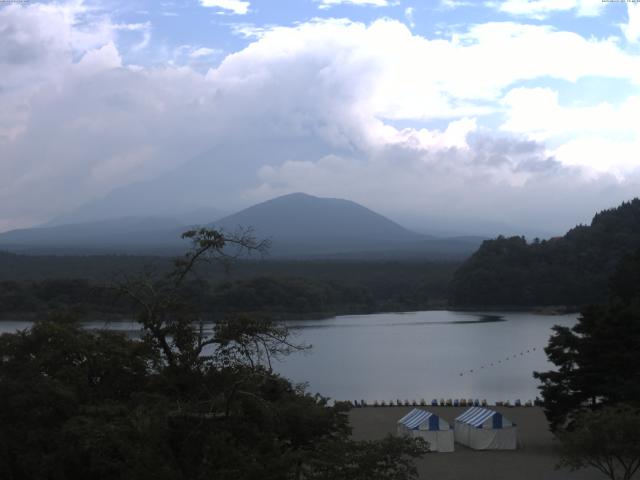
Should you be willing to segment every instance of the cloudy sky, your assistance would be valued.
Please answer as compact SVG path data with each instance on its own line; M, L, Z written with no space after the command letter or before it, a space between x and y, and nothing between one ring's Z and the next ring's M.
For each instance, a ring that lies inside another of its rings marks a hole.
M593 212L640 194L640 3L594 0L125 0L46 2L0 2L0 231L37 224L82 210L86 218L155 213L209 206L228 211L292 191L351 199L417 227L437 219L502 222L555 233L590 218Z

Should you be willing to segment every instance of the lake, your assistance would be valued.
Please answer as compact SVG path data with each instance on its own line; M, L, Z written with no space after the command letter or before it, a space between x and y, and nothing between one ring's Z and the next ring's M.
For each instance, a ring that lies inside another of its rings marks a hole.
M533 399L538 395L537 382L531 375L534 370L543 371L551 368L543 351L555 324L570 326L576 322L577 315L548 316L529 313L475 313L444 311L409 312L337 317L321 321L288 322L298 339L314 345L309 354L291 356L275 368L294 381L308 381L311 391L342 400L414 400L438 398L484 398L493 402L498 400Z
M339 400L414 400L438 398L480 398L493 402L502 400L533 399L538 395L537 383L532 376L533 370L544 371L550 368L543 350L555 324L570 326L576 322L577 314L550 316L529 313L482 313L439 311L342 316L321 320L287 321L296 341L313 345L312 351L295 354L273 365L275 369L295 382L309 382L309 390ZM0 333L29 327L29 322L2 321L0 325ZM132 322L108 323L109 328L134 333L138 327ZM104 322L87 322L86 328L104 328Z

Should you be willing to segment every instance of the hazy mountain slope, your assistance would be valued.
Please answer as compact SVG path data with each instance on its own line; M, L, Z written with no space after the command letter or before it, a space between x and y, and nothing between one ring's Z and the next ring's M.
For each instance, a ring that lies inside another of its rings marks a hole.
M320 144L311 137L301 138L284 134L281 138L274 139L266 138L250 142L234 139L219 143L169 170L147 180L132 183L115 189L103 197L88 202L76 209L55 219L56 224L76 223L128 216L179 217L182 213L213 206L221 211L232 212L246 206L239 203L240 192L259 186L261 182L258 173L264 162L263 152L270 151L274 157L282 160L315 158L330 153L339 155L342 151ZM216 220L222 216L215 214L208 221Z
M151 218L125 217L125 218L56 226L14 230L0 234L0 247L33 248L79 248L83 249L140 247L151 246L180 246L179 236L184 227L177 220L166 218Z
M86 219L82 209L71 213L57 217L36 227L48 227L94 223L106 221L111 222L118 222L126 218L128 223L133 224L135 219L139 220L143 224L151 220L159 222L162 221L178 225L185 225L206 224L223 217L229 214L213 207L201 207L193 209L184 209L179 205L166 209L159 215L155 215L151 213L152 209L148 208L144 205L131 205L127 209L127 205L123 203L118 210L119 215L108 216L108 212L104 212L93 217L89 213ZM124 211L126 216L121 215Z
M566 235L545 241L529 243L522 237L500 238L484 242L478 250L456 272L451 288L452 302L457 305L580 305L600 302L606 297L609 278L622 257L640 248L640 199L635 199L616 208L597 213L589 226L580 225L569 231Z
M279 197L248 208L215 222L216 226L230 231L240 226L252 226L258 237L270 237L276 243L333 247L363 250L373 247L379 248L395 246L421 240L424 236L410 231L383 216L372 211L354 202L340 199L314 197L303 193L297 193Z
M371 259L378 258L393 259L411 257L426 257L434 259L459 259L470 255L483 240L476 237L438 238L413 232L379 214L348 200L329 198L320 198L301 193L296 193L279 197L251 207L215 222L216 227L231 231L241 227L253 226L255 235L260 238L269 238L272 242L271 255L276 257L353 258Z
M348 200L315 197L300 193L279 197L251 207L209 225L232 232L241 227L253 227L256 238L269 238L272 242L270 256L277 258L328 258L395 259L402 258L459 259L470 255L482 241L475 237L444 239L415 233L379 214ZM175 219L127 217L118 219L18 230L0 234L0 249L31 253L85 254L119 252L133 253L176 254L187 248L186 242L180 239L180 234L189 228Z

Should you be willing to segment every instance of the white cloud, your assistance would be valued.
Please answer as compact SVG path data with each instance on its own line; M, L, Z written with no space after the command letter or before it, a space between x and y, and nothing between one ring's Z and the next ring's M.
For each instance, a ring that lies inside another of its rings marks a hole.
M315 161L289 161L275 167L267 166L261 170L262 185L246 193L248 200L252 202L291 192L302 191L321 196L342 197L348 192L348 197L378 211L394 216L399 212L418 219L426 214L445 214L451 217L481 218L518 224L526 222L527 226L559 233L581 221L588 221L596 210L612 206L637 194L636 190L640 184L637 177L621 181L611 176L585 177L579 170L563 167L559 162L545 156L544 149L539 145L506 138L498 139L479 137L466 150L454 149L424 151L419 155L402 147L385 149L366 161L355 157L330 155Z
M430 39L414 34L400 21L380 20L368 25L342 20L318 20L289 27L264 28L247 47L228 56L204 75L188 66L190 54L202 59L206 47L183 46L180 62L162 67L134 67L122 62L118 41L119 25L104 17L91 28L58 6L34 4L0 9L0 67L3 71L0 116L0 225L23 225L55 215L129 183L169 173L164 184L153 183L141 198L152 202L229 205L230 198L263 199L275 193L298 190L352 198L385 211L435 209L472 216L495 210L502 220L519 219L538 197L532 222L562 194L568 197L565 221L579 208L591 208L597 201L613 203L637 187L632 174L587 176L576 165L590 165L594 156L573 163L578 148L567 139L550 147L522 136L525 128L550 141L576 133L559 131L561 125L525 124L527 111L565 115L545 90L534 99L514 90L500 103L506 91L519 81L548 77L573 81L586 76L615 77L640 84L640 58L625 53L615 41L591 39L545 27L507 23L482 24L448 38ZM507 132L496 136L481 128L480 114L511 110ZM441 128L398 128L391 120L439 120ZM167 194L168 188L182 188L178 195ZM566 164L550 158L554 151ZM579 128L591 132L592 125L584 124ZM198 155L196 164L184 163Z
M640 126L634 119L640 109L640 96L631 96L617 106L605 101L589 106L560 106L558 93L551 88L537 88L516 88L511 90L504 96L503 103L510 108L507 113L507 121L503 124L503 128L522 133L528 133L538 140L547 140L552 137L570 133L583 133L591 136L596 135L610 135L615 134L619 136L640 135Z
M234 0L200 0L201 6L206 7L212 7L217 8L228 11L234 14L239 15L244 15L248 13L250 5L250 1Z
M150 27L150 22L146 22L142 23L117 24L112 27L117 30L134 31L147 31Z
M190 52L189 55L192 58L196 58L207 57L219 54L221 53L221 51L217 49L210 48L204 47L200 47Z
M137 51L141 50L145 48L149 45L151 38L151 22L145 22L143 23L139 23L117 24L113 25L113 29L118 31L135 32L139 32L143 35L140 41L132 46L132 51Z
M589 106L560 106L558 93L548 88L517 88L510 91L504 98L503 102L507 109L507 119L501 128L506 131L518 133L537 141L544 141L556 147L552 150L556 158L566 165L586 166L597 172L611 172L622 178L639 168L638 153L640 145L640 126L636 120L640 109L640 96L630 96L618 106L605 101Z
M123 67L116 41L120 31L143 31L147 25L120 25L101 17L88 23L81 2L72 8L67 4L47 4L11 5L0 10L0 70L4 71L0 83L0 148L3 152L0 169L0 223L20 226L39 220L107 191L115 186L161 171L183 154L196 155L204 126L191 123L198 114L198 106L188 102L183 90L191 93L191 103L202 91L203 79L192 73L174 69L153 69ZM185 135L185 145L178 149L176 134ZM39 191L37 196L28 192Z
M485 2L485 4L498 10L512 15L532 18L542 20L554 13L566 11L573 11L579 16L596 16L600 14L606 3L599 0L493 0Z
M455 9L461 7L470 6L475 5L471 2L466 0L440 0L440 6L445 9Z
M122 60L116 47L112 41L99 48L90 50L85 53L77 64L76 68L82 75L93 75L102 71L118 68L122 66Z
M255 76L262 62L280 60L302 65L311 60L323 65L323 78L331 76L332 80L344 84L362 85L355 95L366 95L366 99L354 99L372 115L393 119L426 119L483 114L493 109L485 102L499 99L504 89L518 81L549 77L573 81L586 76L600 76L629 79L640 84L640 57L625 54L613 40L586 39L577 34L556 31L549 27L525 25L508 22L479 25L462 34L454 34L450 40L430 40L414 34L401 22L380 19L369 26L342 20L325 20L307 23L291 28L278 27L260 31L259 40L240 54L231 56L225 64L226 68L242 63L245 76Z
M319 8L324 9L330 8L337 5L347 4L365 6L384 7L388 6L393 3L388 0L315 0L320 2Z
M628 23L622 25L622 30L628 42L635 43L640 41L640 5L637 3L628 3L627 6L628 19Z
M406 7L404 13L405 17L409 23L410 27L413 28L415 27L414 14L415 10L414 7Z

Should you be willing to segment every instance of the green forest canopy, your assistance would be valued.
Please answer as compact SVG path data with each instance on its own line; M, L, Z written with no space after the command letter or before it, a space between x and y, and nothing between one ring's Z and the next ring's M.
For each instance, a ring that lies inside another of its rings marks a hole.
M456 272L450 288L451 303L458 306L528 306L561 305L580 306L605 300L607 294L608 280L621 258L640 247L640 200L636 198L615 208L603 211L595 215L590 225L580 225L572 229L562 237L527 242L524 237L501 237L483 242L481 246Z

